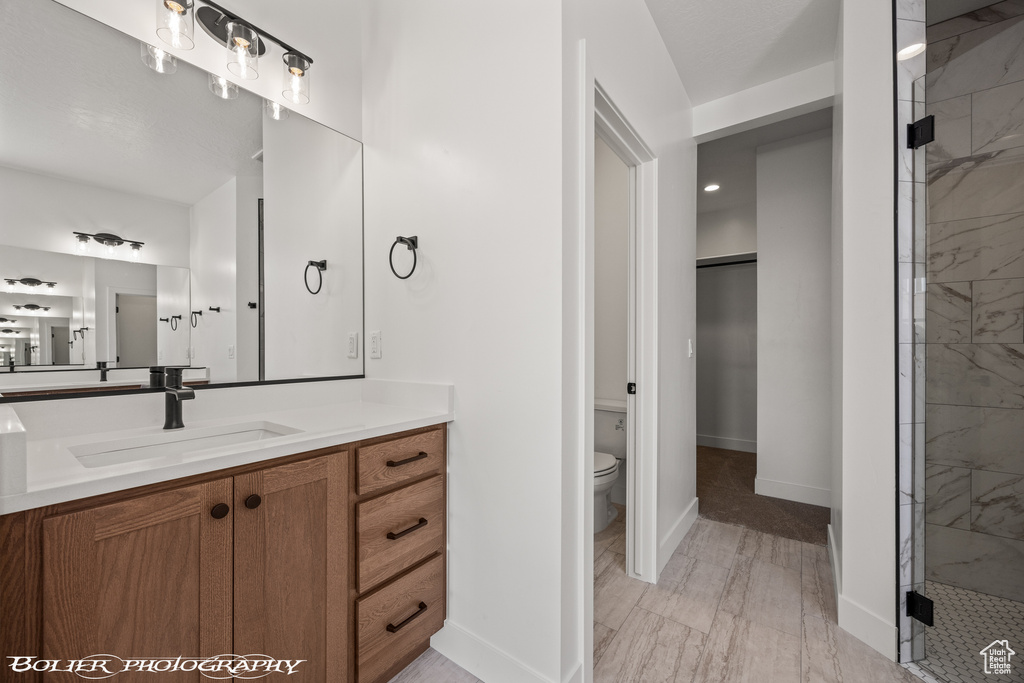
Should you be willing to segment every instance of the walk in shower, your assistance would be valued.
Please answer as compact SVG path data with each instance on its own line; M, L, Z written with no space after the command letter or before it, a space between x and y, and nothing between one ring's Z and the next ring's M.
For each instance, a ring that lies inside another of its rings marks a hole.
M901 662L913 661L940 681L992 681L985 668L997 659L996 652L1018 651L1006 680L1024 680L1024 0L1011 0L926 26L928 51L921 56L925 74L900 91L900 119L933 117L934 141L901 153L899 193L900 389ZM934 626L906 617L906 591L915 591L934 602ZM898 66L897 80L913 75L914 65ZM904 17L897 29L911 30ZM927 123L919 132L928 137Z

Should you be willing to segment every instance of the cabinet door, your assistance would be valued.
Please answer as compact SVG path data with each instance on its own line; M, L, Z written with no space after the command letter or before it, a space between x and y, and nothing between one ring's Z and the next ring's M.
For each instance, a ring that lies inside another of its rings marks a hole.
M304 660L293 675L288 676L289 683L339 681L346 678L349 635L347 625L347 583L345 564L348 521L346 498L346 454L340 453L241 475L235 478L235 543L234 638L236 654L263 654L277 659Z
M43 524L43 658L68 660L104 653L124 658L188 657L209 656L231 652L232 513L217 519L210 514L215 505L232 503L232 481L228 478L44 519ZM162 673L161 680L174 681L197 680L197 673ZM82 680L76 674L47 675L47 680Z

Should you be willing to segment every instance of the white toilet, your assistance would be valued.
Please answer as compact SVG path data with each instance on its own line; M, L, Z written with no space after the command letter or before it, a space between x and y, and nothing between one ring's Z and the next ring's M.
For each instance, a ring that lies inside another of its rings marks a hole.
M617 509L611 504L610 495L611 489L619 474L618 470L619 462L613 455L601 452L594 452L594 534L598 533L606 528L610 522L614 520L617 515Z

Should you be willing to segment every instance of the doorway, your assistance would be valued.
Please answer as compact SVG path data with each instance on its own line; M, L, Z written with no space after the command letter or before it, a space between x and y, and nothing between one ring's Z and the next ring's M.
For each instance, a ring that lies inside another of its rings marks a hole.
M140 295L117 293L115 297L116 337L116 361L119 367L148 367L157 363L157 328L153 321L157 319L157 297L153 295Z
M51 328L51 337L52 347L51 354L52 364L57 365L65 365L70 364L70 331L69 326L55 326Z

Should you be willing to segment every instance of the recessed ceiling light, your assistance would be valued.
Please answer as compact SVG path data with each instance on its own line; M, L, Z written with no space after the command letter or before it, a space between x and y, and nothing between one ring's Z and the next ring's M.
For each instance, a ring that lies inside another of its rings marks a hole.
M705 185L704 191L707 192L712 192L716 191L720 189L720 185L716 184L713 183L706 186Z
M900 61L904 61L912 58L920 54L926 50L927 44L922 42L923 43L914 43L900 50L897 54L897 59Z

